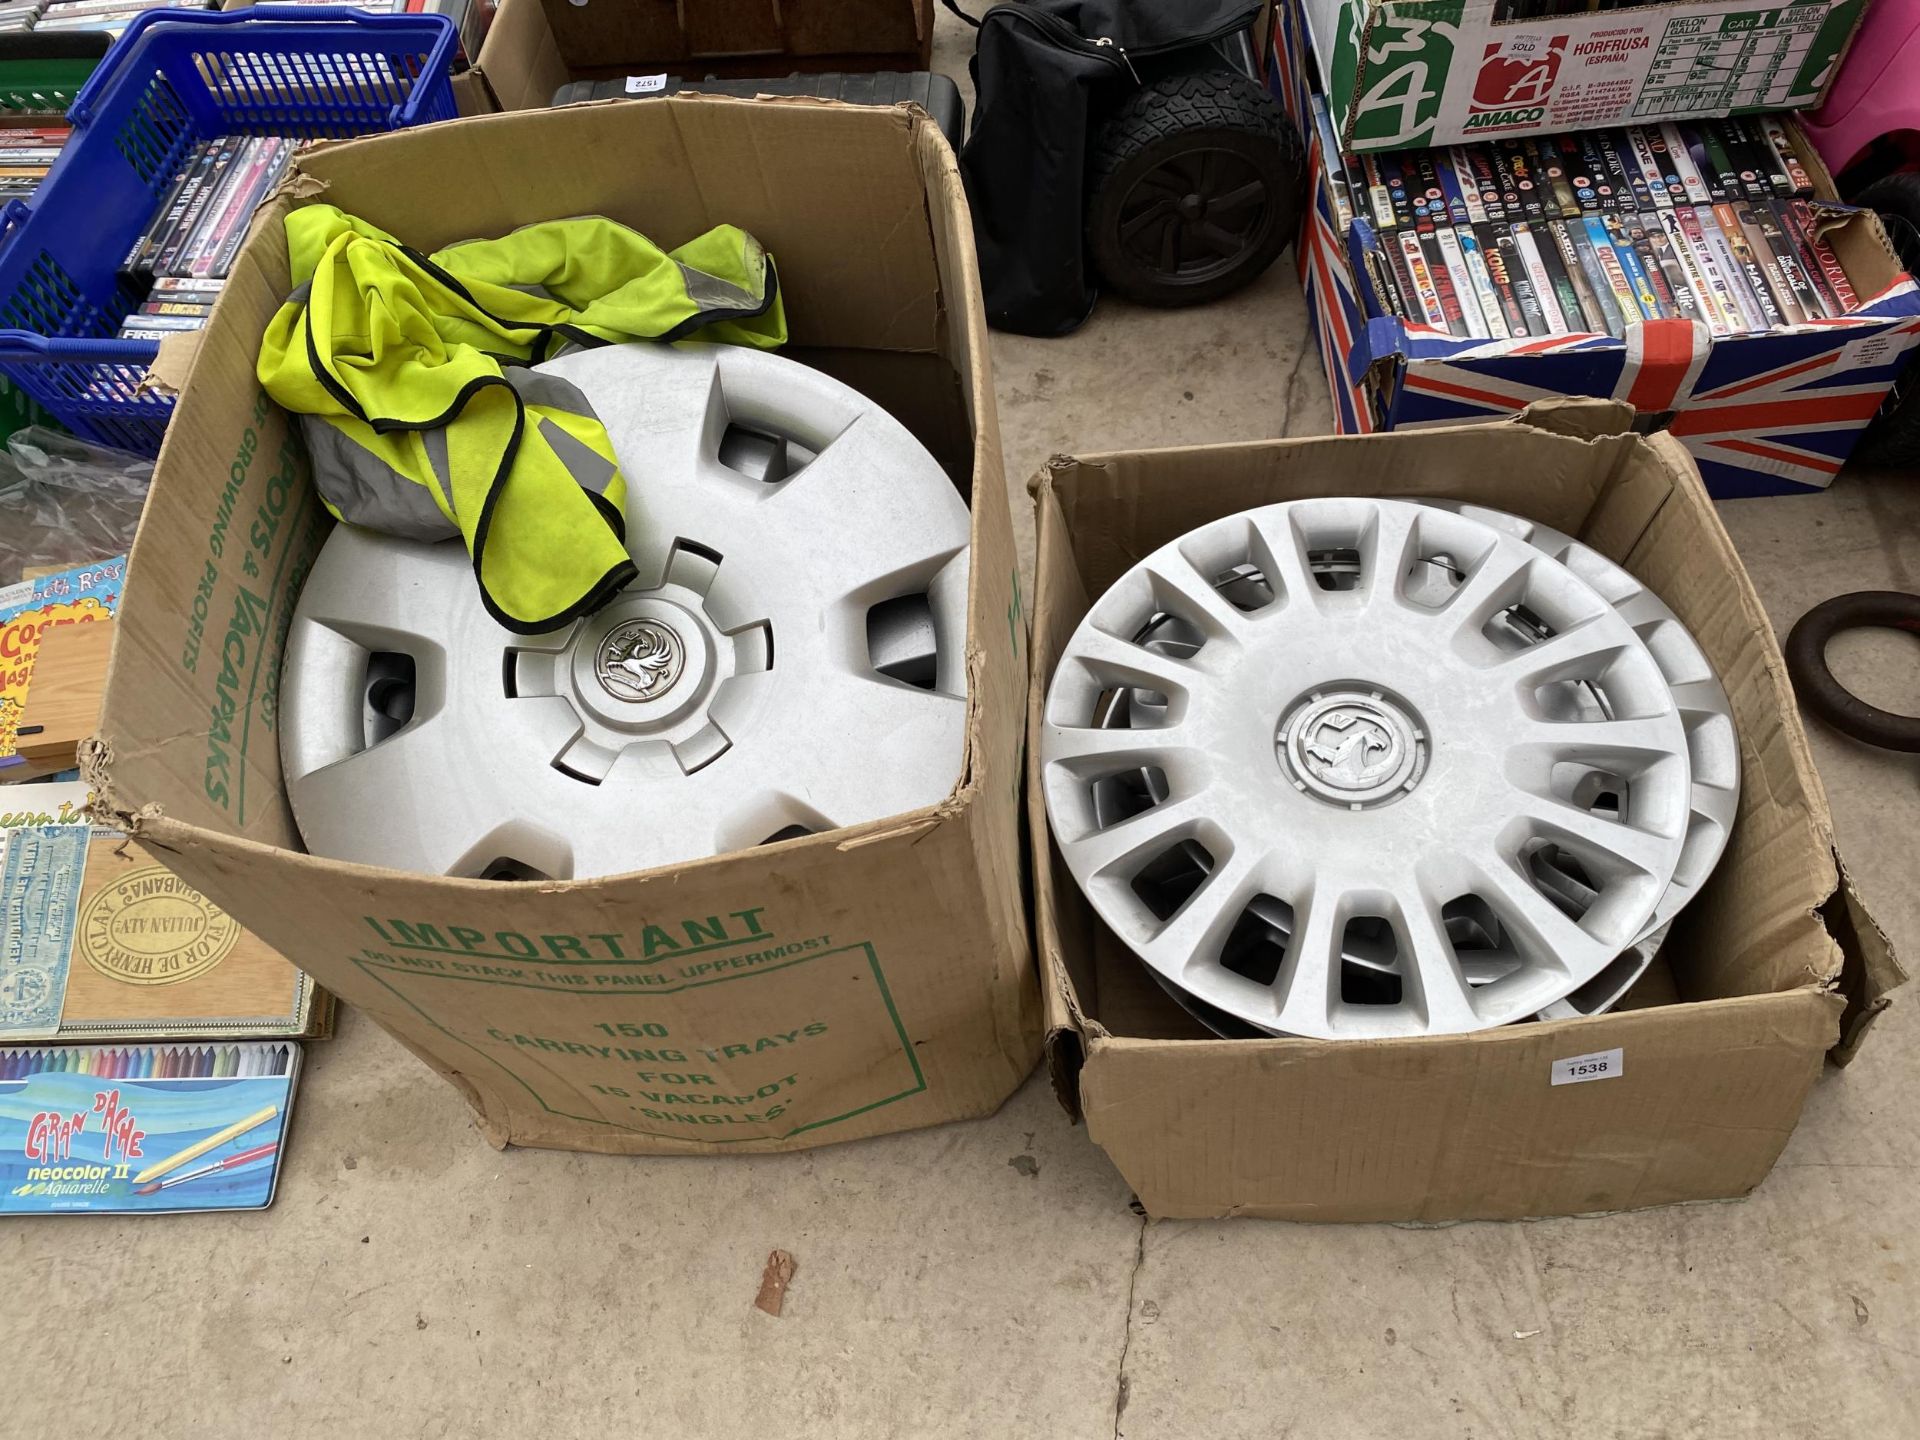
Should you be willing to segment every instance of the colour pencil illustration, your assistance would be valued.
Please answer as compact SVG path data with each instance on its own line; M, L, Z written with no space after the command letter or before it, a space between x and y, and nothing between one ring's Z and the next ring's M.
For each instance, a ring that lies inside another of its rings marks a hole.
M140 1196L150 1195L203 1177L228 1171L273 1156L278 1150L278 1142L271 1142L241 1152L209 1165L172 1177L143 1184L134 1190L134 1194Z
M234 1138L275 1118L279 1113L278 1105L268 1105L248 1116L181 1150L139 1173L135 1178L135 1185L140 1186L167 1174L181 1165L195 1159Z

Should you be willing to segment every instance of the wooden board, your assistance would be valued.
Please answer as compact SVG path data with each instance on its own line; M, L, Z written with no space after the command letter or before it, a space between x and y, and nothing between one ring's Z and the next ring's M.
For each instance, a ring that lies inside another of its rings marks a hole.
M112 618L88 623L55 625L42 633L15 743L17 752L32 774L52 773L77 766L77 748L96 728L116 626Z
M122 839L97 839L90 845L62 1018L62 1032L165 1020L170 1030L196 1023L268 1022L297 1034L308 983L302 973L156 861L136 843Z

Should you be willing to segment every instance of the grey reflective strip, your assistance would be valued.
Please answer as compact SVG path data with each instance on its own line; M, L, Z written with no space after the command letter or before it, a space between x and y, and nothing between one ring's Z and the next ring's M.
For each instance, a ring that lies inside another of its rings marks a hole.
M393 469L323 417L299 416L311 459L314 485L343 521L410 540L437 541L458 535L458 528L441 513L427 487ZM437 431L424 434L431 454L436 438L439 442L438 472L445 475L445 437Z
M421 442L442 497L447 507L457 515L459 508L452 482L447 431L447 426L419 430ZM454 423L459 423L457 416Z
M581 389L562 377L522 367L511 367L503 373L525 403L597 421L597 414ZM583 489L603 495L617 470L615 466L553 421L543 417L540 427L541 436Z
M522 366L510 366L503 369L504 377L525 403L596 419L597 415L583 392L576 386L562 377L538 371Z
M676 261L688 296L702 315L717 311L733 311L750 312L758 309L764 302L764 270L761 271L761 286L758 292L741 287L721 278Z
M590 493L604 495L617 471L615 466L552 420L543 417L540 426L541 436L579 485Z

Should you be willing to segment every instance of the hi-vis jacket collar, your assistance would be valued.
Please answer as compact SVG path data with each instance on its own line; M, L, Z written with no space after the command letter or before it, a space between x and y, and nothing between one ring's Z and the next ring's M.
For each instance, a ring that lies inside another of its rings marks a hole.
M624 538L625 480L604 429L577 388L529 369L562 346L694 338L771 348L785 342L786 327L773 261L746 231L721 225L669 253L630 228L599 216L546 222L495 239L464 242L426 256L338 208L317 204L293 211L285 221L295 290L262 338L259 381L280 405L302 416L317 489L337 519L420 540L465 539L488 611L518 634L551 630L595 609L635 578Z

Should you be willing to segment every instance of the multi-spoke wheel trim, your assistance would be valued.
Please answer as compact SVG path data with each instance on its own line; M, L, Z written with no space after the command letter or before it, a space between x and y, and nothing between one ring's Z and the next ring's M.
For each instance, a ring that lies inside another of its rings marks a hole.
M1336 1037L1458 1032L1528 1017L1589 983L1645 935L1682 862L1691 807L1687 727L1663 671L1634 627L1590 584L1507 529L1414 502L1342 499L1292 502L1225 518L1181 537L1134 567L1097 601L1063 652L1048 697L1040 754L1050 820L1066 861L1104 921L1161 976L1208 1006L1262 1032ZM1630 778L1633 804L1618 814L1594 804L1593 775ZM1574 690L1604 695L1605 709L1589 714L1566 702Z
M1689 630L1664 601L1622 567L1563 532L1510 513L1456 502L1429 502L1510 531L1586 579L1636 630L1661 668L1686 725L1691 776L1689 817L1681 861L1650 922L1649 932L1591 982L1542 1011L1542 1018L1566 1018L1601 1013L1615 1006L1651 964L1674 918L1711 875L1728 843L1739 805L1740 753L1731 705L1717 674Z
M968 522L966 504L933 457L887 412L832 378L781 357L735 347L632 345L577 352L538 368L580 387L605 425L628 481L627 536L641 579L596 614L543 636L514 636L486 616L460 544L421 545L340 525L326 543L296 604L283 677L282 751L290 802L312 852L435 875L574 879L646 868L893 815L938 802L957 780L963 746Z

